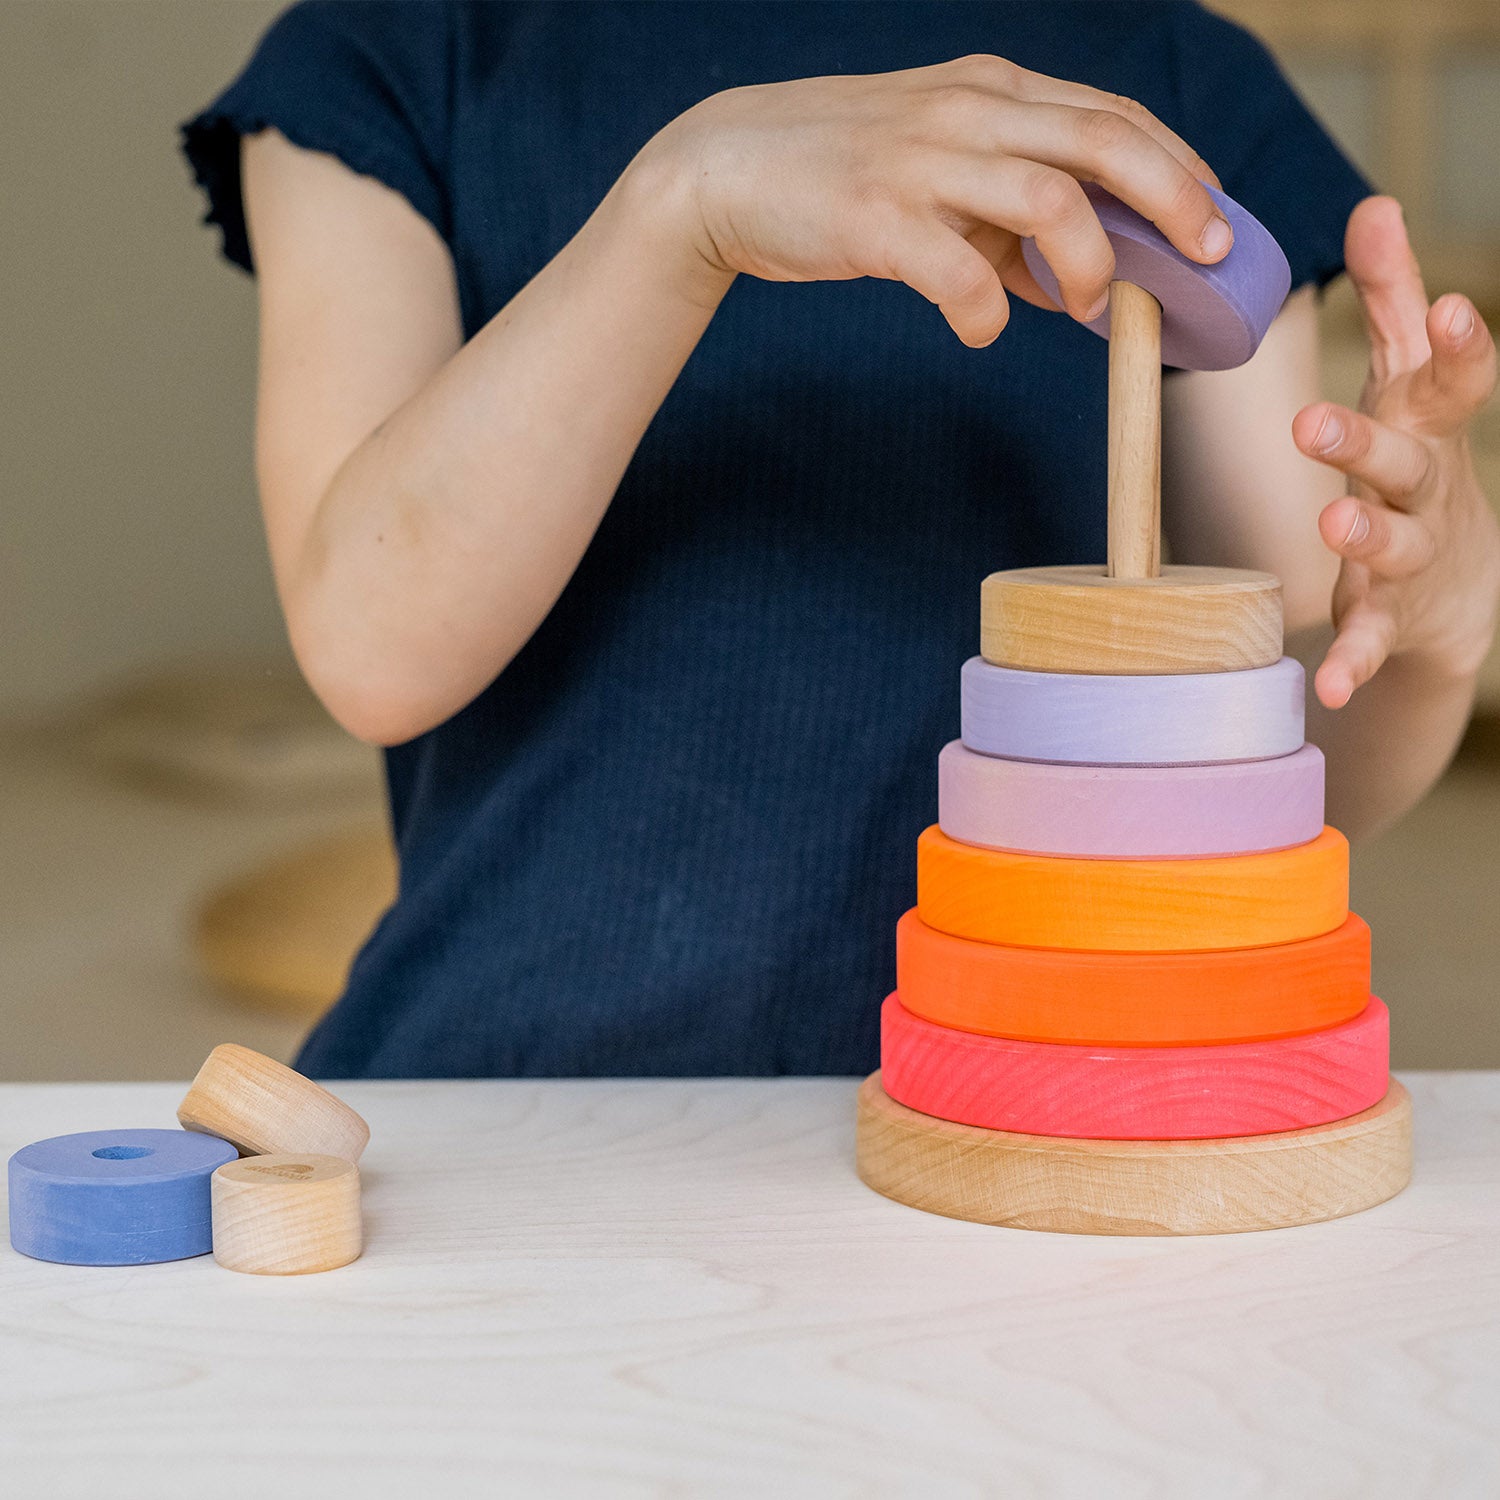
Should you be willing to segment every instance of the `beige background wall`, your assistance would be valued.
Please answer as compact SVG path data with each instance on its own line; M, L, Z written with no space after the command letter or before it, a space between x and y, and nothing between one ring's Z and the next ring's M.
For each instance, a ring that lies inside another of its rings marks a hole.
M175 125L230 79L278 6L259 0L126 0L122 3L5 0L0 12L0 452L0 712L31 708L170 657L229 651L283 651L249 470L255 305L250 280L218 260L209 231L191 228L202 210L176 146Z

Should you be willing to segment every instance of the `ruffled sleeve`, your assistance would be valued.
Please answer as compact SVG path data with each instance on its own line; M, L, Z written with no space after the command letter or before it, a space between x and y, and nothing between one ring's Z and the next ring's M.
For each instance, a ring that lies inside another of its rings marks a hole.
M332 154L357 173L376 179L402 195L451 244L452 216L447 187L452 111L452 17L448 5L306 0L283 13L267 32L242 72L212 104L181 126L182 148L208 204L204 222L219 227L224 257L251 272L253 268L241 194L240 138L271 126L303 148Z

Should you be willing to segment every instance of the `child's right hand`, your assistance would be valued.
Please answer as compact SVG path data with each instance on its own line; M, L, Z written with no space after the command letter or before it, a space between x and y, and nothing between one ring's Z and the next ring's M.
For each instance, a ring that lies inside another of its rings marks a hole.
M978 347L994 341L1009 318L1006 291L1051 308L1019 253L1022 237L1033 237L1058 277L1068 313L1085 321L1102 311L1114 265L1113 252L1079 182L1095 181L1153 221L1182 253L1207 265L1229 251L1232 232L1199 181L1219 182L1192 148L1135 101L1028 71L997 57L974 56L935 66L886 74L826 77L732 89L704 100L661 131L637 158L637 168L664 170L676 190L655 200L679 204L690 244L716 272L790 281L876 277L904 281L937 306L963 342Z

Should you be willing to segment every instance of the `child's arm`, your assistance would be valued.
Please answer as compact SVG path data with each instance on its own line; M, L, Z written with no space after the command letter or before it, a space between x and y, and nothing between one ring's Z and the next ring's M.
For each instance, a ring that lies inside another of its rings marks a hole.
M592 537L637 443L737 272L786 281L877 276L906 282L935 303L964 342L979 346L996 338L1007 318L1006 291L1050 306L1020 260L1020 235L1034 235L1059 275L1069 312L1085 318L1105 296L1114 258L1078 180L1097 180L1156 222L1184 254L1211 263L1228 251L1228 229L1200 184L1214 175L1183 142L1133 102L980 57L898 74L814 79L727 91L686 112L645 147L575 238L467 344L462 344L452 261L435 231L398 195L268 131L244 145L245 201L263 305L257 461L273 563L293 645L312 686L353 733L390 744L415 736L463 707L499 673L550 610Z
M1263 567L1284 579L1289 651L1317 669L1308 734L1328 755L1330 820L1349 833L1367 833L1400 815L1423 795L1448 763L1472 708L1477 673L1494 635L1500 602L1500 527L1479 486L1465 437L1466 424L1495 388L1495 347L1468 298L1449 294L1430 307L1395 203L1378 197L1363 202L1350 219L1345 254L1371 338L1371 369L1358 412L1319 400L1317 312L1311 291L1295 293L1253 361L1236 371L1176 375L1165 384L1164 502L1169 533L1183 560Z

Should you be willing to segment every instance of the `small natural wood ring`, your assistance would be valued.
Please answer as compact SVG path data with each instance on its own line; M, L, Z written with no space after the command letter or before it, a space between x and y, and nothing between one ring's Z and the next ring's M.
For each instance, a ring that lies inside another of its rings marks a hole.
M184 1128L222 1137L247 1156L284 1152L314 1152L357 1162L369 1139L369 1126L355 1111L324 1088L288 1067L238 1044L226 1043L215 1047L201 1067L177 1113Z
M252 1274L281 1275L309 1274L334 1269L358 1259L363 1245L359 1170L352 1161L315 1153L279 1153L244 1158L221 1166L211 1178L213 1252L216 1262L228 1269Z
M1281 584L1272 574L1236 569L1166 566L1158 577L1122 578L1107 577L1102 567L1062 566L993 572L981 586L981 654L990 664L1019 670L1109 675L1170 675L1237 671L1271 665L1281 657L1283 645Z
M863 1182L886 1197L930 1213L980 1223L1040 1231L1140 1236L1227 1233L1288 1227L1339 1218L1383 1203L1405 1187L1411 1176L1411 1103L1401 1083L1392 1080L1382 1101L1347 1120L1308 1129L1242 1138L1172 1142L1073 1140L980 1129L934 1119L899 1105L886 1095L877 1072L860 1085L857 1108L857 1169Z
M917 906L923 921L943 932L973 941L1029 947L1127 952L1191 952L1245 948L1297 942L1341 927L1348 914L1348 841L1329 826L1313 841L1287 849L1210 858L1111 860L1066 858L979 848L949 839L935 824L919 835L917 851Z

